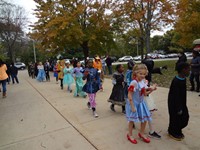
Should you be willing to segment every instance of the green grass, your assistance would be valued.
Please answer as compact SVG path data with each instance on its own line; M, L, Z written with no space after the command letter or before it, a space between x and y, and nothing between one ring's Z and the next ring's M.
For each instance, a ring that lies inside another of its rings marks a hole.
M167 66L167 70L163 69L165 70L162 70L163 75L157 74L152 74L152 82L158 84L158 86L163 87L169 88L172 80L176 74L177 74L175 70L175 66L176 60L172 60L168 61L155 61L154 64L155 64L154 67L161 67L166 65Z
M166 65L168 67L167 70L162 70L163 75L156 74L152 74L152 81L153 83L157 83L159 85L157 86L169 88L171 84L171 82L173 79L177 74L177 72L175 70L175 64L177 60L168 60L166 61L155 61L154 64L155 64L154 67L161 67ZM191 89L190 88L189 78L187 78L187 90ZM190 61L191 60L187 61L190 62Z

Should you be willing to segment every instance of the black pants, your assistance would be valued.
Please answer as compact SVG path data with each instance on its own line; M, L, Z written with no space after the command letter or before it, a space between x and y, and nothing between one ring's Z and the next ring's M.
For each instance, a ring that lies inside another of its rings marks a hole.
M176 135L181 135L182 133L182 129L186 127L188 124L189 119L189 115L187 110L185 110L182 115L174 114L176 113L171 113L169 119L169 125L168 130L169 134Z
M45 72L46 74L46 80L49 81L50 81L50 77L49 72Z
M14 84L16 80L17 83L19 83L18 78L16 74L11 74L12 80L13 85Z
M60 79L60 86L62 90L63 88L63 79Z
M192 88L190 89L195 90L195 87L194 78L196 82L196 90L198 91L200 87L199 77L199 73L196 73L192 72L190 76L190 81Z

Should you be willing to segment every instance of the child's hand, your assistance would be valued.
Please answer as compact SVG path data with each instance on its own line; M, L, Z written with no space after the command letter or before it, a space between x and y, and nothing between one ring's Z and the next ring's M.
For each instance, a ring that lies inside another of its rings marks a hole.
M152 89L152 90L156 90L157 88L157 84L153 84Z
M86 77L89 73L89 71L85 71L84 74Z
M134 106L131 107L132 112L136 112L136 110Z

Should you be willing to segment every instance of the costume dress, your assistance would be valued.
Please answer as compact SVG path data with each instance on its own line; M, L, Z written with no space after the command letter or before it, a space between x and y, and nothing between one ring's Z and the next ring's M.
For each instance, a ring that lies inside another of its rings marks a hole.
M93 109L94 108L96 107L95 96L96 98L96 93L100 88L99 89L100 82L99 73L98 75L97 69L93 68L87 68L83 71L86 72L88 72L88 74L86 77L84 74L83 78L84 80L87 79L87 80L82 90L87 93L88 93L89 101L90 101L90 105Z
M125 101L124 92L125 86L124 79L124 75L122 73L116 72L113 75L113 82L114 86L113 87L112 92L109 99L108 98L108 102L112 102L110 103L118 105L122 106L125 106Z
M46 76L44 69L44 66L42 65L38 65L37 67L38 71L37 80L40 82L44 81Z
M86 93L82 91L83 85L83 81L82 76L83 78L83 74L82 71L83 73L83 68L81 67L76 67L75 69L74 67L73 73L76 79L75 81L76 85L75 91L74 92L74 96L80 96L85 97L86 95Z
M70 68L65 67L63 70L64 76L63 80L63 84L66 85L67 83L68 87L69 92L71 89L71 84L74 83L74 79L72 75L73 68L69 67Z
M131 106L129 101L127 98L126 107L126 116L128 121L139 122L151 121L152 120L151 115L148 109L144 100L144 97L145 89L148 88L144 81L137 81L135 78L130 84L128 91L134 92L133 93L132 98L136 112L132 112Z
M125 99L128 98L128 88L132 80L132 70L129 69L126 71L125 80L126 85L125 83L125 90L124 88L125 94L124 92Z
M185 78L181 78L177 76L173 79L173 80L171 84L168 96L168 102L169 120L169 125L168 130L169 134L174 135L181 135L182 133L182 129L187 126L189 120L189 116L188 109L186 103L187 103L186 98L187 97L186 92L186 80Z

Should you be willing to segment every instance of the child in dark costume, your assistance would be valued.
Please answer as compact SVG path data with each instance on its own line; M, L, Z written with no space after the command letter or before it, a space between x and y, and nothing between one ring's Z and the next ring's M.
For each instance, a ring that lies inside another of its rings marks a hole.
M182 63L178 64L176 70L177 68L178 75L174 77L174 78L171 84L168 96L168 103L169 119L169 123L168 132L170 137L178 141L184 139L184 134L183 136L182 129L184 128L188 125L189 117L188 109L186 104L187 102L186 97L186 77L189 76L190 68L189 64L184 62L180 62Z
M116 66L116 71L113 75L113 80L112 82L114 86L113 87L112 92L109 99L108 98L108 102L111 102L112 103L110 107L111 110L115 112L114 105L117 105L122 106L122 113L125 113L125 101L124 92L125 88L124 75L123 76L124 69L123 65L120 64Z

